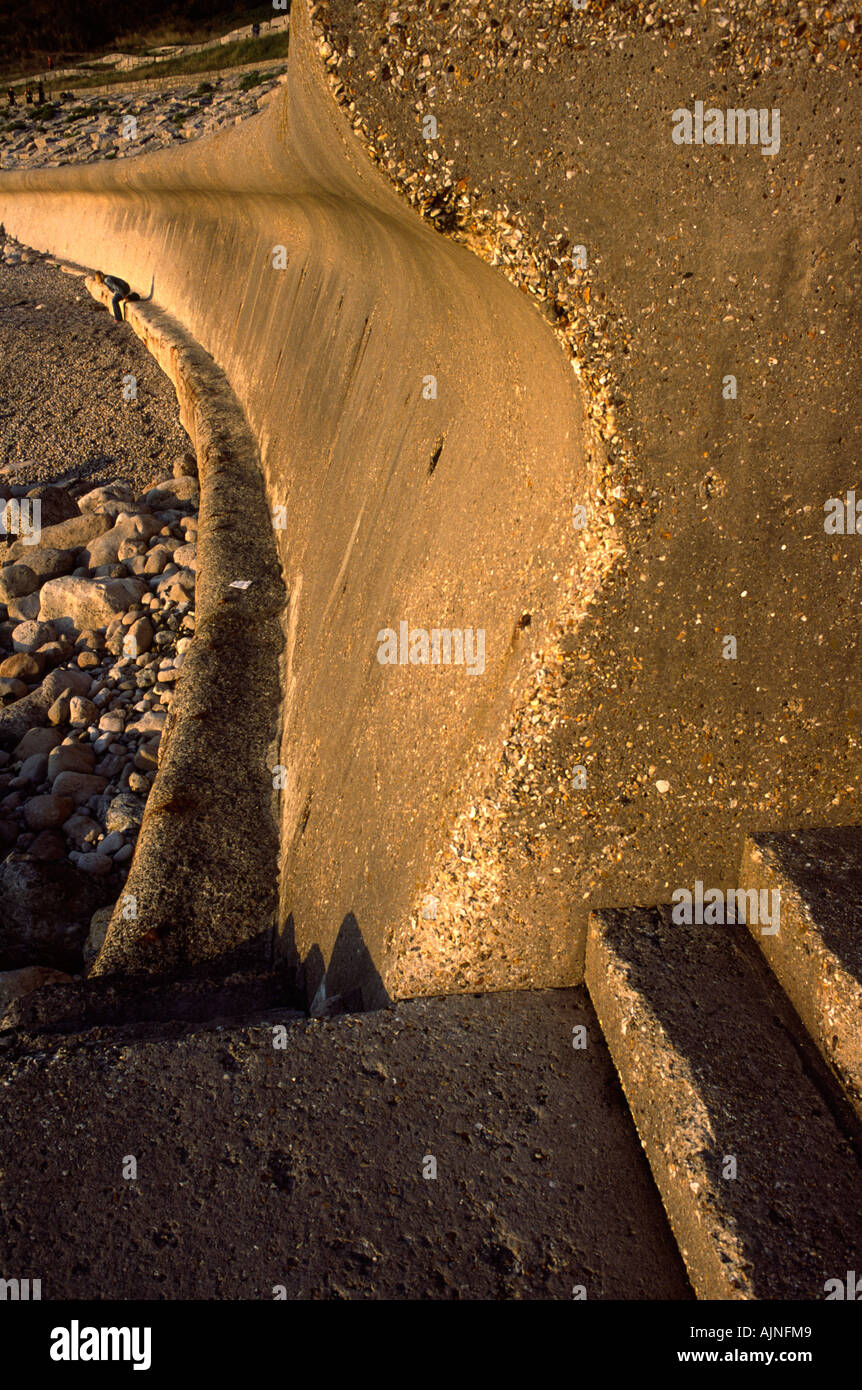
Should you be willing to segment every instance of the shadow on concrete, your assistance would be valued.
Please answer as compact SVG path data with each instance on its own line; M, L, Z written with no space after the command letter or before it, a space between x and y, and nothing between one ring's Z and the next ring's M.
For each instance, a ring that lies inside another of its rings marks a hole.
M674 1098L681 1111L688 1104L688 1125L694 1127L693 1115L708 1117L708 1141L696 1155L714 1192L721 1192L726 1216L751 1263L756 1297L816 1297L833 1269L843 1268L862 1238L862 1223L853 1194L858 1187L858 1165L853 1153L855 1120L848 1108L840 1115L824 1069L744 924L678 924L673 921L673 906L666 904L652 909L605 910L600 917L614 956L623 963L629 992L640 1000L657 1036L667 1076L684 1073L692 1080L678 1089L656 1074L658 1083L650 1092L649 1109L658 1115ZM725 1182L727 1155L744 1154L745 1182ZM674 1123L680 1154L695 1148L691 1130L677 1117ZM684 1102L689 1084L696 1099Z
M200 1023L217 1018L243 1019L273 1009L304 1010L303 996L297 986L297 971L284 961L273 962L273 928L268 928L195 970L177 970L168 976L155 978L141 973L102 975L39 989L12 1005L7 1015L7 1027L32 1032L71 1033L94 1027L120 1027L172 1023Z
M293 914L289 915L279 935L277 947L285 967L295 973L298 991L310 1012L316 1016L326 1016L343 1012L363 1012L386 1007L392 1002L353 913L348 912L340 925L328 966L319 945L314 943L302 961L297 947Z
M290 918L279 940L270 926L194 970L184 966L156 979L145 972L112 973L40 988L9 1006L4 1031L19 1030L28 1033L68 1034L96 1027L121 1028L136 1036L163 1031L165 1025L199 1024L217 1019L244 1020L271 1010L292 1010L329 1018L344 1013L360 1013L386 1008L392 1003L353 914L348 912L341 925L328 966L317 943L300 961Z

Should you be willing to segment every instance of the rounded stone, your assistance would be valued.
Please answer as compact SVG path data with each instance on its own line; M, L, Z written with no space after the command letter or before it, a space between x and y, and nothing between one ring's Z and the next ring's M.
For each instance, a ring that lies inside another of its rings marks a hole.
M45 657L35 653L16 653L0 662L0 676L28 682L34 682L39 680L44 672L45 666Z
M13 564L3 567L0 571L0 602L5 603L31 595L39 586L39 580L31 568L23 564Z
M29 798L24 809L24 818L29 829L36 832L60 827L70 818L74 810L74 803L70 796L51 793Z
M11 634L12 645L14 652L32 652L48 643L56 642L58 635L53 623L28 620L20 623L14 627Z

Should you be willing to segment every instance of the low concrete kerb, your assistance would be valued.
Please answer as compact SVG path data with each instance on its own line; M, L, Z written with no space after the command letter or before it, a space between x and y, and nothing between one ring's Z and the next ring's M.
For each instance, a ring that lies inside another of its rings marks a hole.
M281 705L278 663L283 641L280 621L285 597L255 440L222 371L172 317L149 302L130 302L125 307L127 321L175 385L183 424L195 447L201 486L196 594L196 630L162 739L158 772L149 797L132 866L92 975L175 975L196 967L254 965L269 961L277 902L278 833L274 814L272 766L278 744ZM90 277L86 287L101 303L109 304L110 292Z

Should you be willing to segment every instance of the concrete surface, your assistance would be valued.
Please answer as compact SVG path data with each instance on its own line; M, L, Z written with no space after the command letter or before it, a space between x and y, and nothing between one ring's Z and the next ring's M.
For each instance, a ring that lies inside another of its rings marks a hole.
M824 1298L826 1281L857 1267L862 1229L859 1159L808 1069L804 1055L777 1013L755 952L754 961L734 942L734 926L673 925L669 909L601 910L591 914L586 973L588 988L693 1286L699 1298L816 1300Z
M519 285L557 324L562 348L579 364L579 379L611 459L600 497L583 496L590 526L624 547L595 605L543 659L545 676L527 713L513 721L506 767L495 770L468 830L440 851L440 898L465 896L476 859L492 864L494 889L458 922L465 976L482 943L507 930L525 939L565 928L576 941L579 967L591 907L669 900L673 889L695 881L734 886L746 831L849 824L860 821L860 535L826 534L824 504L858 487L862 421L859 396L860 27L851 5L801 7L786 0L586 5L488 0L485 4L322 0L317 10L332 54L334 90L385 174L434 226L447 227ZM694 102L781 112L781 148L773 158L754 147L674 144L671 113ZM403 959L424 946L422 922L404 925ZM437 140L423 138L423 119L435 115ZM571 264L572 246L585 246L586 269ZM736 638L736 657L724 657L726 636ZM724 395L728 375L736 377L736 399ZM460 984L454 958L447 981Z
M182 422L196 452L200 487L195 634L164 730L157 777L147 803L132 865L92 974L169 974L221 958L233 965L272 961L277 908L278 814L271 770L277 760L280 708L279 662L284 643L281 619L285 596L254 440L222 372L170 317L150 303L128 303L127 318L176 388ZM106 287L88 278L87 287L107 307L112 297Z
M419 913L429 864L467 800L462 781L476 762L499 760L503 724L579 564L569 525L573 497L586 481L582 409L573 376L546 325L508 284L466 252L429 232L370 166L332 100L312 46L307 8L294 5L289 81L258 117L189 148L104 166L9 174L0 179L0 219L25 242L124 276L145 294L155 278L154 304L175 316L224 371L259 446L269 505L286 509L287 528L274 532L289 598L283 677L283 742L279 761L289 772L281 800L281 938L287 954L305 963L314 984L334 954L338 986L362 986L371 1002L384 998L399 957L392 931ZM471 628L486 633L485 674L471 677L463 667L381 666L377 633L403 621L417 628ZM571 935L559 924L543 934L501 933L499 949L476 973L498 985L557 983L574 977ZM432 990L439 973L433 947L412 990ZM286 247L286 269L273 269L273 247ZM422 397L428 376L438 378L437 400Z
M834 827L797 832L753 834L746 839L740 880L755 889L780 892L781 912L779 933L765 936L753 931L760 948L815 1043L838 1076L861 1118L862 1112L862 834L858 827Z
M410 1002L386 1011L324 1022L297 1022L291 1014L192 1029L158 1028L131 1040L105 1029L71 1038L5 1037L0 1091L0 1240L6 1269L43 1279L42 1299L273 1299L277 1288L289 1299L686 1299L692 1296L585 992L577 990ZM575 1051L571 1042L574 1028L585 1027L588 1046ZM273 1046L283 1018L285 1048Z

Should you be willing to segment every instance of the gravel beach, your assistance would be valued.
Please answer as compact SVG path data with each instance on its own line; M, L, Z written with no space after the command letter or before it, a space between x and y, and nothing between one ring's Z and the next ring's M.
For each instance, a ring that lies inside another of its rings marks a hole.
M279 84L278 70L271 69L183 80L162 79L136 87L132 78L129 91L90 92L66 93L64 101L57 97L40 106L28 105L20 95L14 105L0 108L0 169L47 167L127 158L186 143L234 124L256 113L263 97Z
M2 361L3 464L0 468L5 539L0 580L0 842L7 854L0 864L0 1023L8 1003L44 982L46 969L78 972L96 958L112 906L125 880L158 760L159 744L194 628L198 484L196 459L180 422L174 389L126 323L119 323L89 296L83 280L41 260L31 249L5 242L0 271L0 357Z
M11 256L0 258L0 478L10 485L78 479L95 487L120 479L128 482L137 496L171 470L172 457L190 447L188 437L180 424L174 388L127 325L115 322L88 294L81 279L40 262L7 264L24 250L7 241ZM125 401L123 377L135 377L138 399ZM122 266L102 268L122 275Z

